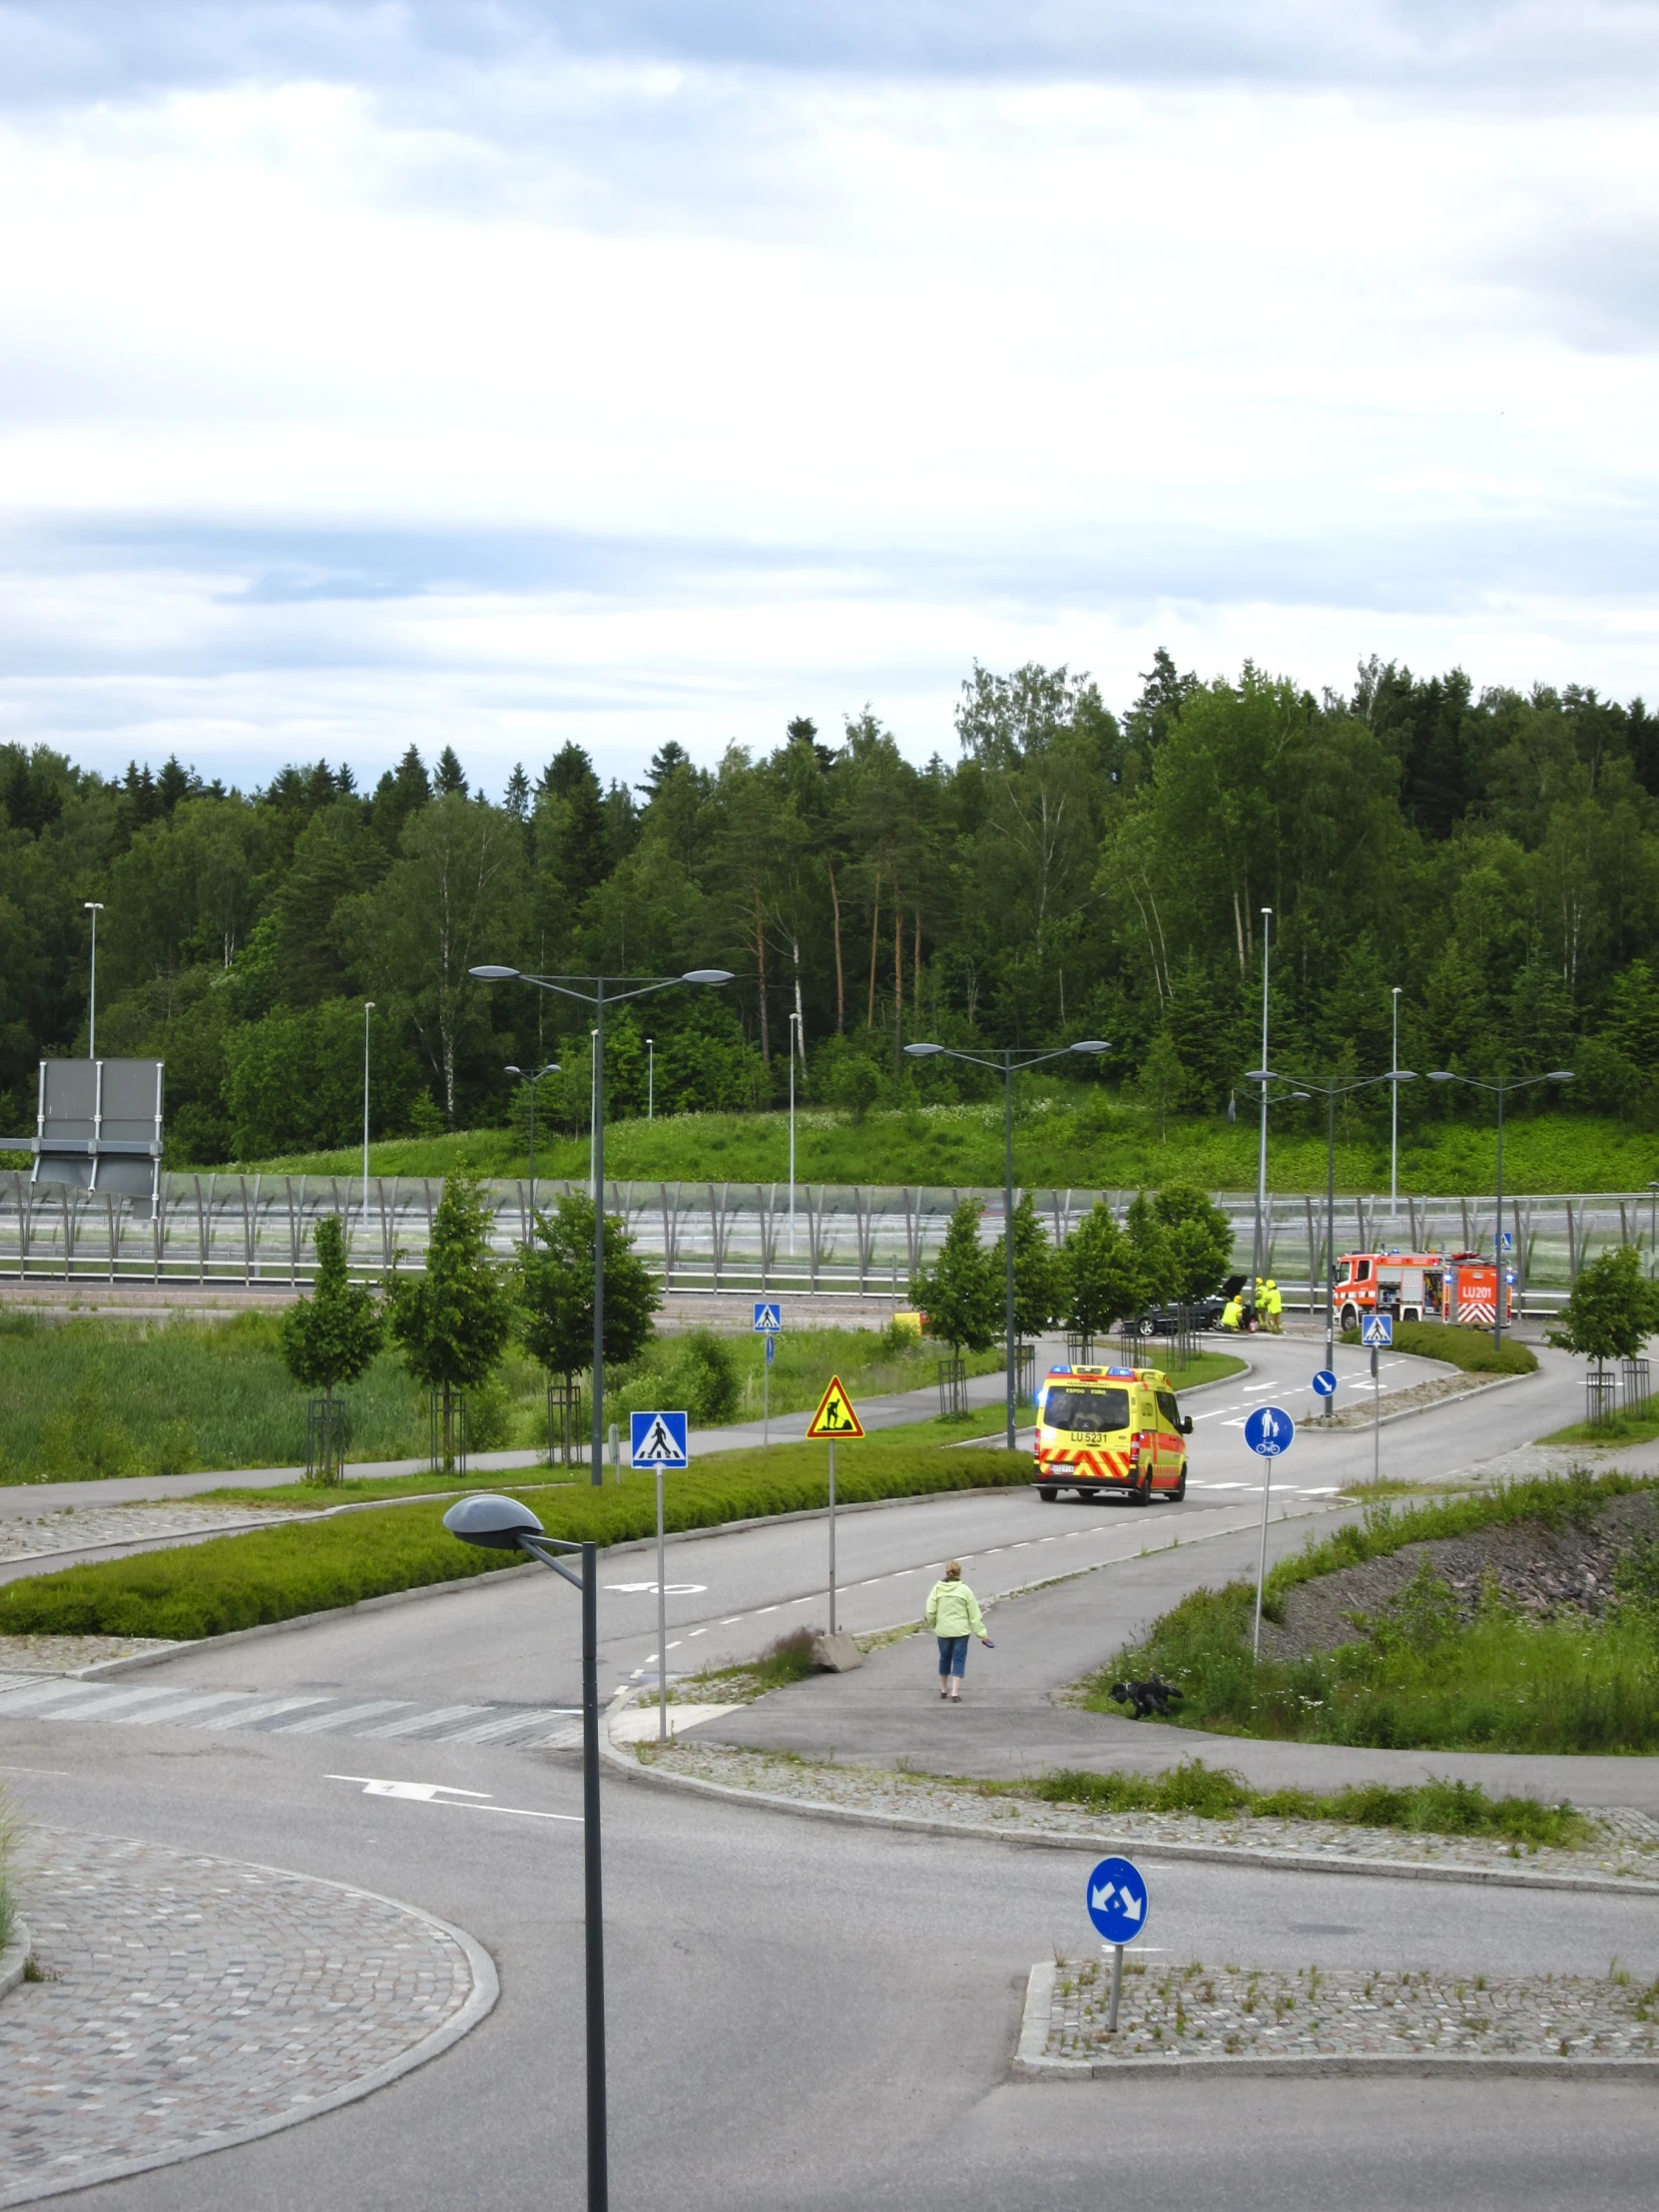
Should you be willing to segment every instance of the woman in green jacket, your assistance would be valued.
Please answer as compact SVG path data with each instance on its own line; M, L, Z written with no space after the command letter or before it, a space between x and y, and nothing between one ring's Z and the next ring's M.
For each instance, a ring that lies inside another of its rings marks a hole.
M944 1578L933 1586L926 1601L925 1624L937 1637L939 1653L940 1696L957 1702L970 1634L978 1636L988 1648L995 1648L985 1629L979 1604L970 1588L961 1579L961 1564L953 1559L945 1565Z

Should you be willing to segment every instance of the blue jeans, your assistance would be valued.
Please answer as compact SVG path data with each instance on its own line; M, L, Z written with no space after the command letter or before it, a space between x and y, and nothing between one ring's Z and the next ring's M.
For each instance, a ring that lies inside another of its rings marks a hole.
M960 1679L964 1674L969 1638L966 1634L952 1637L941 1636L937 1638L939 1650L939 1671L941 1678L951 1674Z

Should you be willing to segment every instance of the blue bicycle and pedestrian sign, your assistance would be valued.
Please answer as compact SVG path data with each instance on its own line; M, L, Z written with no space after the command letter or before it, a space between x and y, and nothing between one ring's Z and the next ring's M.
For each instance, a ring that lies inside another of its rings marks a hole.
M683 1468L689 1465L688 1414L683 1410L648 1410L631 1413L630 1464L636 1468Z
M1378 1313L1364 1318L1362 1325L1362 1345L1369 1349L1390 1349L1392 1345L1393 1316L1387 1313Z
M1295 1438L1295 1423L1288 1411L1273 1405L1263 1405L1254 1409L1244 1423L1244 1437L1249 1448L1258 1455L1269 1458L1276 1457L1289 1449Z
M1338 1379L1332 1371L1322 1370L1314 1376L1312 1385L1315 1392L1322 1397L1329 1397L1335 1394L1338 1384Z
M1129 1860L1114 1856L1102 1860L1090 1874L1086 1888L1086 1905L1092 1925L1105 1940L1116 1944L1128 1942L1144 1932L1148 1911L1148 1889L1144 1878Z

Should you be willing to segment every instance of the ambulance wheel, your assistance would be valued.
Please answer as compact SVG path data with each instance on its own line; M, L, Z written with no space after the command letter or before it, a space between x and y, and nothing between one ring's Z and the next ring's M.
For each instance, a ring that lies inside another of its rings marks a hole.
M1039 1497L1045 1502L1052 1502L1057 1500L1059 1492L1057 1486L1045 1485L1039 1485L1038 1490Z
M1151 1467L1143 1467L1140 1472L1139 1480L1130 1493L1130 1501L1135 1505L1141 1507L1149 1505L1153 1496Z
M1166 1494L1169 1502L1179 1503L1183 1501L1186 1493L1187 1481L1187 1471L1184 1465L1178 1481L1174 1489Z

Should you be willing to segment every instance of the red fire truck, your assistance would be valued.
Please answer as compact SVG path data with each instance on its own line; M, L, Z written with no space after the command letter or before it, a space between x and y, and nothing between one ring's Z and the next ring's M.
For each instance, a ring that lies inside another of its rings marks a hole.
M1439 1322L1489 1328L1494 1326L1497 1294L1497 1269L1493 1261L1475 1253L1436 1254L1378 1251L1342 1255L1337 1262L1335 1283L1338 1326L1344 1330L1358 1328L1362 1317L1382 1310L1403 1321ZM1505 1286L1505 1327L1514 1319L1513 1281Z

